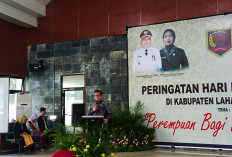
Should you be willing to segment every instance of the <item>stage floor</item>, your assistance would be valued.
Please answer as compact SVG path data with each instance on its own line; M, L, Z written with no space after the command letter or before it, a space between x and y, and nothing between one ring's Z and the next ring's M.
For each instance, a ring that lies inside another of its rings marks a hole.
M232 151L228 151L222 150L223 151L214 150L196 149L185 149L175 148L177 149L171 148L155 148L154 150L138 152L125 152L115 153L115 157L171 157L169 156L176 157L216 157L214 156L227 157L232 156ZM51 155L55 152L51 150L44 152L40 152L38 151L29 155L23 154L25 153L20 154L20 157L51 157ZM6 155L0 155L2 157L12 157L19 156L16 154L10 154Z

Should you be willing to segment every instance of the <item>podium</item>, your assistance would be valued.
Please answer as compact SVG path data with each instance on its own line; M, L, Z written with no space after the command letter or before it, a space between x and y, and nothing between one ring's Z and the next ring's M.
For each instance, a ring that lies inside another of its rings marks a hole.
M104 120L104 116L82 116L82 118L84 121L86 125L91 126L102 126Z
M100 127L101 130L100 131L99 139L98 140L99 145L101 142L103 127L104 126L103 124L104 120L104 116L82 116L83 121L84 120L86 127L87 125L87 131L88 129L91 133L92 131L92 129L96 127Z

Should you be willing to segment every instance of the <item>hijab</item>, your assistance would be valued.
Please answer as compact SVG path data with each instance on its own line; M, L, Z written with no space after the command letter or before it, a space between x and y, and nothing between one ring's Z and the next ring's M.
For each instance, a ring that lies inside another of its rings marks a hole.
M38 118L37 114L32 114L32 115L29 119L29 121L33 122L35 119L39 119Z
M175 32L171 29L166 29L163 34L163 38L164 40L164 36L166 32L170 32L172 34L173 38L173 44L174 44L176 36L175 37Z
M27 120L27 117L25 115L21 115L17 120L16 122L18 122L22 125L23 124L22 121Z
M29 121L31 121L36 129L39 130L39 128L37 120L34 122L35 119L39 119L38 118L37 114L32 114L32 115L29 119Z
M163 34L163 39L164 41L164 37L166 32L170 32L172 34L173 38L173 43L170 45L165 45L165 48L164 46L163 50L168 56L168 54L171 55L174 51L176 47L174 45L175 40L176 36L174 31L171 29L166 29Z

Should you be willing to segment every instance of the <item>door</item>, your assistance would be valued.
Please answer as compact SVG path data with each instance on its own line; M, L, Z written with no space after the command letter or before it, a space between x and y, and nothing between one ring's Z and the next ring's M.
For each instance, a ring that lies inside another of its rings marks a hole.
M84 102L82 101L84 101L83 97L84 95L84 91L79 89L75 89L73 90L66 90L65 93L65 97L64 101L65 101L64 105L65 109L65 114L64 118L65 122L65 125L71 125L76 123L80 116L82 116L81 113L78 113L74 110L76 106L78 106L82 109L85 109L83 108ZM84 110L82 113L84 114Z
M84 101L85 86L84 79L84 74L75 74L73 75L65 75L61 76L62 92L62 102L61 106L62 110L62 121L64 124L69 126L72 125L77 122L80 122L82 114L83 116L85 112Z

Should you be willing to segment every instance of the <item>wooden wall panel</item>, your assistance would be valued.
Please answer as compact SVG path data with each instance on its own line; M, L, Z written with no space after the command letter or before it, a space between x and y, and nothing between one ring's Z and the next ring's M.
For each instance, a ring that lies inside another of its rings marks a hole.
M53 1L47 5L46 12L46 17L39 18L38 21L38 28L34 28L28 29L27 35L28 45L32 45L44 43L50 43L52 38L51 32L52 26L52 11L53 7L57 1L55 0ZM57 11L59 11L58 9ZM57 27L56 25L55 27Z
M118 34L125 34L126 32L126 26L133 26L140 25L140 0L110 0L109 3L109 35Z
M108 35L108 0L79 0L79 38L83 39L84 38L89 38Z
M122 34L126 33L126 26L131 26L144 25L163 22L207 16L219 14L225 12L232 12L231 5L232 5L231 0L167 0L165 1L151 0L78 0L53 0L47 7L47 14L46 18L41 18L39 21L39 28L31 29L28 32L28 45L71 40L90 38L116 34Z
M180 19L185 19L199 17L213 15L217 14L217 1L221 1L219 0L178 0L177 5L177 18Z
M20 76L26 76L27 74L27 43L26 28L21 27L11 23L0 20L0 35L1 33L0 42L0 48L1 46L0 53L1 54L0 61L1 65L0 68L0 73L3 74L8 74Z
M153 1L155 0L145 0L141 1L141 24L145 25L146 24L158 23L167 21L171 21L176 20L176 0L155 1Z
M218 13L221 13L228 12L226 13L230 12L231 14L232 10L232 1L230 0L218 0Z
M54 6L52 10L52 34L51 32L52 38L52 42L62 41L73 40L78 39L78 0L58 0L55 4L54 2Z

